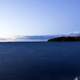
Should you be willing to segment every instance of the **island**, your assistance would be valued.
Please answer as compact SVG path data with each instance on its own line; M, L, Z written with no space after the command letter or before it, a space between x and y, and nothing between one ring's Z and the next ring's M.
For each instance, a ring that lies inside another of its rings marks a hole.
M76 36L61 36L63 37L58 37L50 39L47 41L49 42L60 41L58 42L69 41L80 41L80 36L74 37Z

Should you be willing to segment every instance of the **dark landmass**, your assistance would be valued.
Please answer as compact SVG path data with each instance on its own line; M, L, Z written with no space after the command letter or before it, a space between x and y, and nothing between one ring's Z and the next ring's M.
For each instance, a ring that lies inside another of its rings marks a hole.
M71 36L73 37L69 36L66 37L62 36L64 37L59 37L47 40L49 41L47 42L59 41L59 42L62 41L60 42L65 41L80 41L80 36L75 37Z

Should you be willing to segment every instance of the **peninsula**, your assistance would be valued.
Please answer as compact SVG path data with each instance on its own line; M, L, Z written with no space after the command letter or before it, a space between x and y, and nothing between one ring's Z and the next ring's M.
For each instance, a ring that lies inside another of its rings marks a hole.
M61 36L63 37L59 37L53 38L48 40L48 42L52 42L56 41L60 42L67 41L80 41L80 36L75 36L77 37L73 36Z

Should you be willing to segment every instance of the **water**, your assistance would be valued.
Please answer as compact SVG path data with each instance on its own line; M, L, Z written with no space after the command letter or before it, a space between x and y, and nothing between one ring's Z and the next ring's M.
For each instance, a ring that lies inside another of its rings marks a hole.
M56 43L58 42L50 43L45 42L37 43L39 42L35 43L36 42L32 43L33 42L29 43L25 43L27 42L22 43L18 42L19 43L0 43L0 80L73 80L77 77L75 76L80 76L80 42L64 42Z

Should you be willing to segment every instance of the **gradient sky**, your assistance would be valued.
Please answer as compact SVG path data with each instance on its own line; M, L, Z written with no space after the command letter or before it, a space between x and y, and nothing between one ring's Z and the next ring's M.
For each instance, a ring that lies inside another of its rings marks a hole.
M55 34L59 34L75 32L79 32L80 30L80 0L0 0L0 36L7 37L15 35L40 35Z

